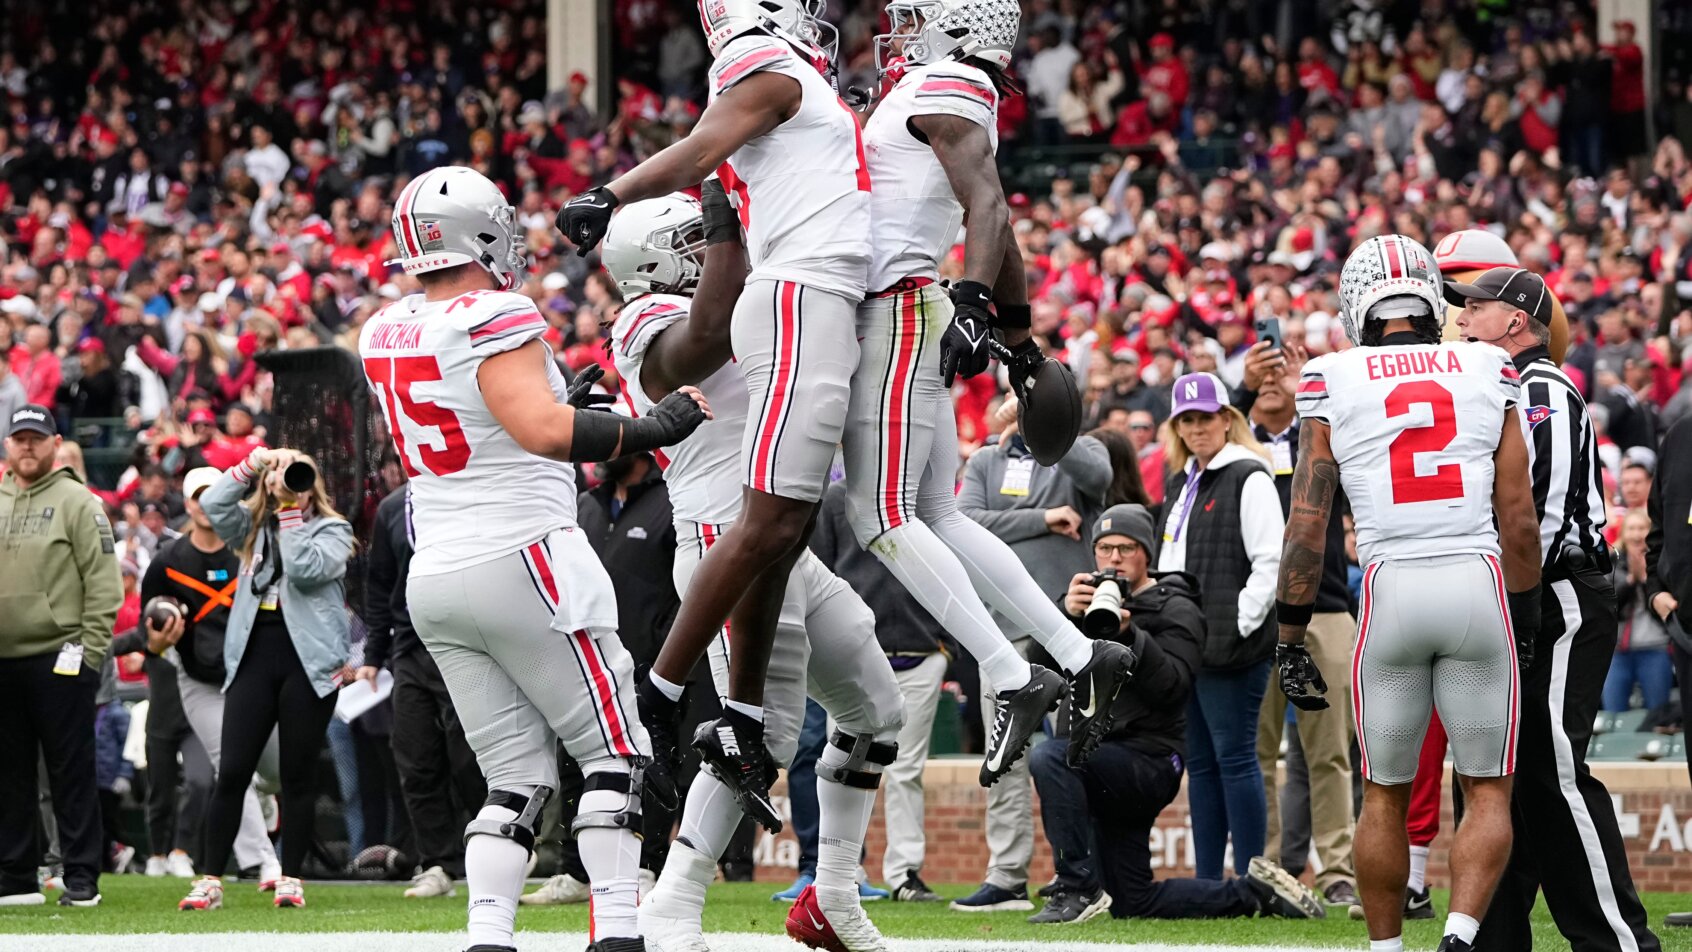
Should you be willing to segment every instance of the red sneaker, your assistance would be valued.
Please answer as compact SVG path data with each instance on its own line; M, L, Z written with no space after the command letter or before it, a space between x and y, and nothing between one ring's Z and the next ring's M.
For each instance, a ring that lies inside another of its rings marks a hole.
M829 916L824 914L818 902L815 885L804 888L790 910L786 922L786 931L791 938L813 949L822 949L828 952L886 952L887 947L882 937L858 904L854 895L851 904Z

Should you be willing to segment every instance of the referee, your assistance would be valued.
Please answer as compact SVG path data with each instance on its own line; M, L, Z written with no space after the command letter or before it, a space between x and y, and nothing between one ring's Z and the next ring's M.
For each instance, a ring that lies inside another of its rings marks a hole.
M1659 952L1636 893L1608 790L1588 770L1585 754L1617 636L1617 613L1609 550L1602 536L1605 516L1595 435L1581 396L1548 355L1553 298L1538 275L1524 269L1495 266L1469 284L1447 283L1447 302L1463 308L1456 322L1464 339L1493 344L1509 352L1521 377L1523 396L1519 412L1528 439L1535 506L1540 521L1543 554L1542 627L1536 646L1524 663L1513 815L1515 832L1513 853L1473 947L1486 952L1516 952L1533 948L1529 915L1541 888L1553 918L1575 952Z

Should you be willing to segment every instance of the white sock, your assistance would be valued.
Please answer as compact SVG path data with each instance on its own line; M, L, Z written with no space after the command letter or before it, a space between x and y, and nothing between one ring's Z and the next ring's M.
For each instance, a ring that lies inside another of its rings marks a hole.
M1405 952L1401 936L1383 940L1371 940L1370 945L1370 952Z
M684 691L684 687L669 681L658 674L655 670L651 670L648 676L652 684L666 697L672 701L679 702Z
M1008 545L986 528L954 511L936 519L931 528L955 554L968 573L975 590L984 601L1007 619L1020 631L1031 636L1045 648L1066 672L1072 674L1089 663L1093 656L1091 640L1066 618L1054 601L1046 596Z
M590 880L592 903L591 909L593 932L598 937L639 937L638 916L640 842L631 829L589 828L576 835L581 858ZM597 812L612 813L622 810L627 802L627 794L609 790L591 790L581 796L578 813Z
M850 753L828 742L824 747L816 764L819 817L816 880L820 895L826 890L833 893L837 901L848 894L852 903L858 902L857 885L860 859L876 796L876 790L851 786L831 779L833 772L850 761ZM866 763L856 769L879 776L884 767ZM892 742L895 737L875 738L882 742Z
M734 710L761 723L764 721L764 708L758 705L754 705L730 699L725 699L724 703L727 708Z
M1426 888L1426 874L1430 851L1430 847L1411 845L1409 849L1409 876L1407 886L1412 892L1420 892Z
M688 790L678 835L677 844L687 844L695 851L707 857L713 863L722 856L742 818L743 814L729 789L708 769L701 769Z
M470 945L514 946L514 921L526 871L528 851L515 841L496 835L473 835L468 838L464 857L468 895L468 936ZM518 817L514 811L498 806L484 805L477 814L478 818L506 822ZM534 787L521 787L512 791L532 796Z
M651 915L674 919L687 919L697 924L701 921L707 888L714 879L716 871L716 858L698 851L678 839L673 843L656 886L643 905Z
M981 601L962 562L928 525L911 521L881 534L868 548L918 602L975 658L981 673L991 681L996 691L1014 691L1026 686L1030 679L1029 663L1014 650ZM1047 601L1041 593L1038 600Z
M1479 922L1475 919L1467 915L1455 912L1450 912L1447 918L1444 934L1455 937L1466 943L1472 945L1478 932Z

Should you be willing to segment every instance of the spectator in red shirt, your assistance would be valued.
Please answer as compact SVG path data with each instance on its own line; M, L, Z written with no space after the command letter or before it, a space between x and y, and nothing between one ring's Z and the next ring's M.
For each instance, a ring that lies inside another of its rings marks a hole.
M1558 146L1559 137L1559 122L1562 110L1562 101L1557 93L1546 88L1544 75L1536 71L1524 77L1518 88L1512 110L1519 114L1519 125L1524 144L1528 150L1542 154Z
M1151 91L1146 98L1131 103L1120 111L1110 142L1113 147L1130 148L1149 145L1157 133L1173 134L1179 128L1179 113L1172 107L1168 94L1160 91Z
M1615 43L1602 48L1612 61L1611 112L1609 119L1610 138L1615 155L1626 158L1641 155L1645 150L1645 112L1646 102L1643 50L1635 41L1636 28L1632 20L1614 21Z
M1174 110L1179 111L1185 106L1189 95L1190 79L1184 66L1174 54L1175 44L1173 37L1167 33L1158 33L1152 37L1149 43L1151 62L1147 63L1140 61L1137 56L1135 64L1141 83L1142 92L1148 96L1153 90L1166 94ZM1137 47L1129 47L1137 53Z
M51 335L46 325L37 323L28 326L24 333L24 342L12 348L10 359L12 370L24 386L28 403L40 405L50 410L56 407L56 393L63 378L59 359L51 349Z
M1300 45L1297 72L1299 83L1311 102L1325 96L1339 100L1341 86L1339 76L1327 59L1321 43L1313 37L1306 37Z

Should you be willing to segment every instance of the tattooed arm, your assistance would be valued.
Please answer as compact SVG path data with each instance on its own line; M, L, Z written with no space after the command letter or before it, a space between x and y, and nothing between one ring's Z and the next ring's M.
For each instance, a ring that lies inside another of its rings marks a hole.
M1300 424L1299 458L1292 484L1277 596L1278 601L1292 605L1304 606L1314 604L1321 580L1328 522L1339 483L1339 469L1330 446L1330 431L1328 423L1307 417ZM1290 625L1283 622L1279 628L1279 641L1284 644L1301 644L1307 625Z

